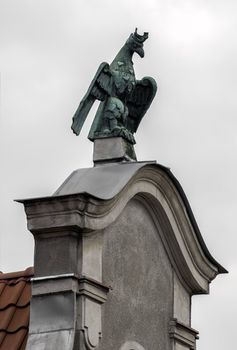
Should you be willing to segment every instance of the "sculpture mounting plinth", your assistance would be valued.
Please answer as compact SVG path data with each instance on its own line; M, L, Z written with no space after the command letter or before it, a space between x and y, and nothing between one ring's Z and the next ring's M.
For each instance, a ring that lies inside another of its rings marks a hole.
M136 157L133 145L125 140L121 137L111 138L113 137L109 138L105 138L97 139L94 142L94 147L93 160L95 165L96 165L108 162L132 161L136 161Z

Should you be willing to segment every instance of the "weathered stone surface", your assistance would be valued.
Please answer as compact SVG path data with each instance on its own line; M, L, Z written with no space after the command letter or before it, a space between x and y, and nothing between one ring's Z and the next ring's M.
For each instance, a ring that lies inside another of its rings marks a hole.
M74 332L71 330L61 330L59 331L42 333L38 333L30 335L27 343L26 350L45 350L66 349L73 349L73 346L75 346L75 341ZM78 346L77 344L77 349L81 349Z
M169 331L172 347L172 349L177 350L195 350L196 348L196 339L198 339L198 332L192 328L181 322L178 319L174 318L170 320L170 326Z
M22 201L25 206L29 229L35 237L35 259L36 277L33 283L33 298L28 349L38 349L39 343L42 349L73 350L109 350L113 349L126 350L143 350L154 349L171 350L195 349L197 332L190 327L190 318L191 314L190 301L191 295L209 292L209 285L218 273L227 272L209 253L199 231L189 205L180 185L167 168L150 163L140 163L132 162L127 164L105 165L74 172L53 196ZM47 313L51 306L59 304L65 297L70 305L65 308L52 307L48 320Z
M35 242L34 271L36 277L54 275L72 273L78 274L81 270L81 266L82 262L80 259L82 246L81 237L79 233L69 230L65 230L64 232L60 231L53 232L49 233L35 234Z
M182 322L187 325L190 325L191 321L191 296L181 283L177 276L177 275L174 271L174 283L173 287L174 291L174 312L173 317L178 319L181 323Z
M129 143L121 137L116 137L112 138L106 138L96 139L94 142L94 147L93 160L95 165L108 162L125 161L136 161L136 157L133 145Z
M120 349L125 342L134 341L139 344L145 349L154 349L171 350L168 329L169 320L172 316L173 300L173 282L172 267L156 228L150 215L140 202L134 199L130 201L122 213L114 224L105 229L104 235L103 258L103 277L105 282L112 286L112 291L108 294L108 299L104 307L103 319L102 323L103 327L103 335L99 350Z

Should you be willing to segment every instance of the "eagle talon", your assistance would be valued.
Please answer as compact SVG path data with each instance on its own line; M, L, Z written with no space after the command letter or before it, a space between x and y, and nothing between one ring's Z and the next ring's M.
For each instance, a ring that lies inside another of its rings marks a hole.
M118 126L114 128L111 133L115 136L120 136L121 134L121 127L118 127Z
M103 132L105 134L109 134L110 132L110 130L108 129L104 129Z
M116 132L115 133L121 130L121 127L117 126L113 128L112 131L112 132Z

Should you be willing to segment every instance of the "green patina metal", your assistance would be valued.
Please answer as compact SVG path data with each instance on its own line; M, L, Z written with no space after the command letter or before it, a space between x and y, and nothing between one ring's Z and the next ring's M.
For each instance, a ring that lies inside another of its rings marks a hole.
M79 135L85 120L95 100L101 101L90 130L88 137L91 141L99 138L114 137L122 137L131 144L135 144L135 140L133 135L137 130L142 119L149 107L157 91L157 86L155 80L150 77L145 77L141 80L136 80L133 66L132 57L135 51L140 57L144 57L143 43L148 37L148 32L141 35L137 34L137 29L129 37L125 44L118 53L113 61L110 65L105 62L100 65L92 81L73 118L72 129L75 134Z

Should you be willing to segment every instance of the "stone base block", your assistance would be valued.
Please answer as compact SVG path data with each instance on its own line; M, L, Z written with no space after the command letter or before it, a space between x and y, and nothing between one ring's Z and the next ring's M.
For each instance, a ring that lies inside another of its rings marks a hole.
M136 161L136 157L133 145L128 142L121 137L113 137L109 138L104 138L96 139L94 142L94 148L93 159L95 166L96 164L109 162L114 161L120 162L118 161Z

